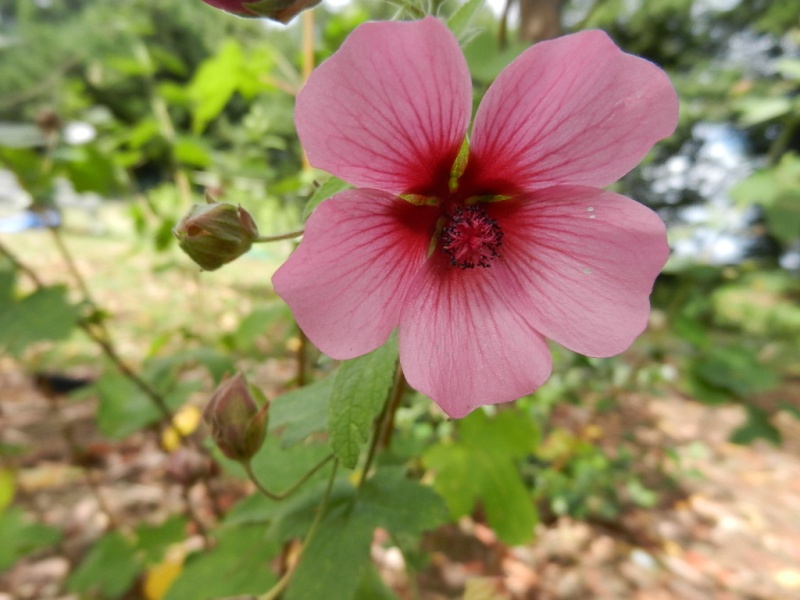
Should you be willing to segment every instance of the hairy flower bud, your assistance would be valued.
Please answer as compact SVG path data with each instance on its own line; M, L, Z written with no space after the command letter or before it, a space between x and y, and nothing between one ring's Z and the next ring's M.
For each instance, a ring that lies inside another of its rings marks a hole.
M258 229L251 215L241 207L226 203L210 202L206 204L194 204L188 214L182 218L173 230L173 234L178 238L180 247L202 268L209 271L214 270L234 260L248 251L259 236Z
M265 17L283 23L287 23L300 12L318 5L322 0L256 0L252 1L240 0L203 0L207 4L242 17Z
M223 382L213 395L203 412L203 418L210 428L213 439L222 452L231 459L242 462L249 461L261 447L265 438L268 419L268 404L261 393L247 382L243 374L239 374ZM262 401L257 403L256 398Z

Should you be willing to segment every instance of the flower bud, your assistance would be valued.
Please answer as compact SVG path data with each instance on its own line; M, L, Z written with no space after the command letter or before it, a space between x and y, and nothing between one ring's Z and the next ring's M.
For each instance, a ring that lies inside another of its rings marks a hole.
M221 203L210 201L206 204L195 204L173 230L173 234L178 238L180 247L202 268L209 271L214 270L234 260L248 251L259 236L258 229L251 215L241 207L226 203Z
M242 462L249 461L261 447L265 438L268 419L268 405L259 390L249 384L241 372L234 377L223 382L213 395L203 412L203 418L210 428L213 439L222 452L231 459ZM260 407L255 398L262 400Z
M300 12L318 5L322 0L256 0L252 1L240 0L203 0L207 4L242 17L265 17L283 23L287 23Z

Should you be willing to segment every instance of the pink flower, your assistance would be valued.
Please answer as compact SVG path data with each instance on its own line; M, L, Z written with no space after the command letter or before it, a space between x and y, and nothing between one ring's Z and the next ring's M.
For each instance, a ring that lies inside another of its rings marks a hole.
M673 133L677 121L678 99L666 75L652 63L621 52L602 31L587 31L534 45L507 67L485 94L474 120L466 166L457 158L469 126L473 91L467 65L455 38L440 21L430 17L416 22L366 23L355 30L336 53L316 70L297 98L295 124L310 162L358 187L325 200L310 217L302 244L272 278L276 291L291 307L301 328L322 351L336 359L349 359L376 349L398 327L400 362L410 385L431 397L450 417L462 417L478 406L514 400L535 390L550 376L551 357L545 337L588 356L607 357L624 351L646 326L651 288L668 255L665 228L656 214L633 200L601 189L631 170L657 141Z

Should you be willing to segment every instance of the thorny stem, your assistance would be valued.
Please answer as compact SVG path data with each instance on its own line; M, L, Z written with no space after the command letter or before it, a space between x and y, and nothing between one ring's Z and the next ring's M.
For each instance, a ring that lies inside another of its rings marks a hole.
M304 235L304 229L300 229L287 233L269 236L260 236L252 243L265 243L290 239Z
M379 444L388 445L391 437L390 433L393 426L394 416L404 391L405 383L405 379L400 365L398 360L396 368L394 380L390 395L388 396L381 413L376 421L367 457L358 484L359 489L365 483L370 469L375 457Z
M268 591L257 599L260 600L276 600L289 584L300 561L304 552L314 537L327 507L328 502L335 478L338 466L338 460L335 459L327 484L324 494L317 508L317 512L293 564L276 584Z
M273 500L279 501L285 499L297 490L305 483L318 471L326 464L335 457L331 454L318 463L291 486L282 492L278 493L273 492L266 488L259 480L253 471L252 466L250 461L246 461L241 463L249 478L260 492L267 497Z

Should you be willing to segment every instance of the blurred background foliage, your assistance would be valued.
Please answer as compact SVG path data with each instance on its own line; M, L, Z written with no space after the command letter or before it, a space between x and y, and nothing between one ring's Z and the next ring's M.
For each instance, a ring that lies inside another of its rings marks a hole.
M416 545L422 531L469 514L481 516L509 545L528 541L535 525L562 515L612 522L628 506L652 507L676 483L638 463L635 441L622 438L612 448L591 424L593 416L617 411L625 395L679 393L705 404L740 404L745 418L731 440L745 445L759 438L781 444L777 414L800 415L800 5L796 0L518 0L494 12L484 2L451 0L322 3L313 13L314 48L304 44L300 17L287 27L231 17L196 1L0 0L0 228L1 239L18 257L0 256L0 350L29 373L87 372L92 384L78 392L77 399L97 398L97 430L112 441L149 431L170 456L196 428L196 407L227 371L249 369L271 393L308 382L276 399L271 445L255 467L279 487L289 485L327 451L327 414L337 366L305 347L286 308L268 290L269 275L291 249L291 242L261 247L217 277L202 277L175 248L171 229L183 213L206 194L246 206L265 235L297 229L312 206L342 188L305 165L292 122L293 100L309 64L322 62L364 20L435 13L446 19L464 46L478 101L497 73L532 41L585 28L603 28L626 50L666 68L681 96L680 128L614 188L656 209L668 224L673 255L653 294L653 313L648 333L623 357L596 361L557 348L554 375L541 390L510 408L480 411L459 422L446 422L420 395L409 393L397 416L394 444L380 459L386 470L358 500L372 518L349 524L347 539L359 548L376 527L386 527L415 569L425 563ZM157 526L141 522L128 529L111 526L81 557L65 585L72 591L104 598L122 598L142 574L165 569L178 578L171 592L147 593L148 598L182 598L264 591L274 581L271 573L210 581L207 566L232 565L241 570L260 556L276 556L311 523L310 493L279 505L259 497L245 498L226 515L212 551L197 551L182 569L165 558L168 546L182 539L191 514L179 514ZM16 462L31 449L0 439L0 568L59 542L64 532L28 518L11 502L18 490ZM288 598L314 597L309 581L350 572L354 581L335 597L376 598L381 585L363 554L342 556L324 573L300 572ZM384 495L395 495L426 510L388 517L380 508ZM136 365L138 384L101 345L111 344L112 330L126 364ZM65 240L95 275L81 279L63 249ZM149 276L169 289L156 300L137 298ZM336 511L354 492L340 485L332 499L332 518L348 519ZM241 477L241 471L217 455L226 477ZM399 475L397 467L432 482L433 489ZM581 410L580 425L560 413L565 405ZM356 417L367 430L378 413L375 409ZM299 351L311 357L305 372L294 367ZM264 374L265 357L284 368ZM43 225L53 240L25 231ZM367 436L355 440L355 465ZM310 483L318 495L325 481L322 475ZM264 524L266 537L246 526ZM24 265L37 265L38 283ZM117 577L103 576L112 563ZM325 545L308 550L323 556Z

